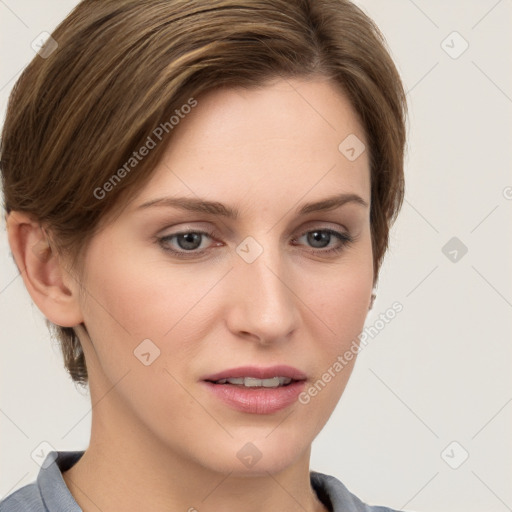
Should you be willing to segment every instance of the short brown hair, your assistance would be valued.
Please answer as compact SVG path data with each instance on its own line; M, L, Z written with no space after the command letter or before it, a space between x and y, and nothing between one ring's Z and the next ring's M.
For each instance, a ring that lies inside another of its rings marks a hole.
M389 230L401 206L404 193L403 163L406 135L406 99L400 77L389 54L383 37L372 20L348 0L83 0L51 34L58 47L35 56L19 78L11 94L1 140L1 165L6 211L21 211L33 215L52 235L58 249L72 256L77 269L87 244L108 212L112 213L148 181L172 133L171 117L202 93L220 87L252 87L264 85L269 79L321 75L329 78L346 93L365 130L370 158L371 182L371 208L370 217L375 281L388 244ZM75 382L87 383L87 372L83 351L74 329L48 323L60 342L66 368ZM136 172L122 172L134 151L143 146L158 126L166 126L159 143L137 165ZM108 182L108 195L97 192ZM112 181L116 172L124 179Z

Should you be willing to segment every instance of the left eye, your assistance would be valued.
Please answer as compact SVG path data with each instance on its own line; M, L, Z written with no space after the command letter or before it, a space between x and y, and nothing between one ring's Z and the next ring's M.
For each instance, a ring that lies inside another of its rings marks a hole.
M331 240L332 234L326 231L311 231L304 235L309 245L310 244L315 248L323 248L328 246Z
M302 234L297 240L299 240L305 237L308 245L315 249L323 249L329 245L333 238L338 241L338 245L329 249L326 251L318 251L324 253L333 251L333 252L342 250L347 245L353 242L353 238L348 234L325 228L325 229L310 230Z

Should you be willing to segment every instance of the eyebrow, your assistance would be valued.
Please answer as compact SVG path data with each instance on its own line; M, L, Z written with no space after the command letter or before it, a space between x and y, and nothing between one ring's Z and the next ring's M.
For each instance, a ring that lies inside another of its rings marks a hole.
M231 219L237 219L239 216L239 211L220 202L198 198L180 197L164 197L148 201L138 206L136 210L146 209L152 207L171 207L194 212L217 215ZM368 203L357 194L349 193L345 193L331 196L315 202L306 203L296 210L296 214L303 215L314 212L329 211L350 203L358 204L364 207L368 207Z

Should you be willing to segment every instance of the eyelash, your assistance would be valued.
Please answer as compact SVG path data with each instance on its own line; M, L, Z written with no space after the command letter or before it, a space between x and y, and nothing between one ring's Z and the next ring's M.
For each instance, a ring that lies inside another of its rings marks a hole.
M195 250L189 251L170 249L165 243L174 238L182 235L195 234L206 236L212 239L216 238L214 232L199 230L186 230L161 237L157 237L156 240L162 248L164 250L179 258L191 258L201 256L207 253L211 249L204 249L200 251ZM292 239L294 241L310 233L317 232L327 233L338 239L341 244L339 247L334 247L330 249L318 249L312 248L311 253L316 253L322 255L337 255L350 246L355 240L351 235L328 228L324 228L320 229L312 229L304 231L298 238Z

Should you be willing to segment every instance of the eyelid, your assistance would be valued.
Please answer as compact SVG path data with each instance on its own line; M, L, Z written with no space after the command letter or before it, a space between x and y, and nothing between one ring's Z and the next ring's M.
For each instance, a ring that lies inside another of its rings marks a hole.
M186 234L192 233L201 235L206 236L212 240L218 239L218 236L214 229L190 228L183 228L173 232L166 234L158 235L153 238L159 242L166 239L170 239L174 237Z
M317 223L313 222L309 223L304 227L300 230L301 236L307 233L314 231L327 231L350 235L349 230L345 226L341 225L327 222L318 221Z
M298 228L294 228L293 231L301 230L303 232L312 231L316 229L332 229L338 231L342 230L347 233L350 231L346 225L341 222L337 220L330 220L318 218L301 223Z

